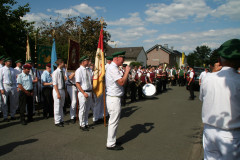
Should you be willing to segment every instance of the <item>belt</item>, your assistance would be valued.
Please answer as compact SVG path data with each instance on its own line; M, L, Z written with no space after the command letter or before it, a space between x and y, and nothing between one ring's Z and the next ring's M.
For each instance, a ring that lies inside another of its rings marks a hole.
M13 86L13 84L10 84L4 83L4 85Z
M92 90L84 90L84 92L92 92Z
M106 96L112 97L121 98L123 96L112 96L108 95Z

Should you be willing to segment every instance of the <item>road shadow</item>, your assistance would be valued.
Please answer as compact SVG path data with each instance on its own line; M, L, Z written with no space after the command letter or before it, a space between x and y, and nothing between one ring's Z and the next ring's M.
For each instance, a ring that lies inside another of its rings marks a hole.
M191 140L189 141L193 144L201 144L202 146L202 140L203 132L203 128L201 127L198 127L190 129L194 131L193 132L191 135L187 135L187 137Z
M121 142L123 144L128 142L138 137L140 134L145 133L149 133L154 127L154 123L145 123L143 124L137 124L130 127L132 128L128 131L122 136L117 139L117 142Z
M121 113L121 118L125 117L129 117L130 116L136 111L141 108L137 106L129 106L131 107L126 107L122 108Z
M1 146L0 147L0 156L2 156L14 150L14 148L19 147L17 146L28 144L33 143L39 140L37 139L27 139L29 140L15 142L11 143Z

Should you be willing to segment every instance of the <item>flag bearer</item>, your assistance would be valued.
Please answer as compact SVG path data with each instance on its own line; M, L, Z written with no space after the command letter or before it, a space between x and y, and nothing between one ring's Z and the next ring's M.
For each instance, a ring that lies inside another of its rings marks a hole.
M46 120L49 117L53 117L53 96L52 94L53 92L53 88L52 84L53 86L51 71L51 64L47 64L46 66L46 70L42 73L41 77L42 85L42 91L44 99L44 101L43 116Z
M22 73L18 75L17 82L19 90L20 88L19 95L19 100L20 116L20 120L22 125L26 125L27 123L25 119L25 112L26 106L27 104L28 116L28 122L32 122L33 120L32 116L33 116L32 112L33 108L33 84L31 75L29 73L32 66L28 64L27 64L23 66L23 71Z
M127 80L130 69L130 67L126 65L126 70L123 77L122 77L118 68L120 66L123 64L125 55L125 51L121 52L117 52L112 55L113 57L113 61L109 66L106 72L106 96L107 94L106 101L107 107L109 114L108 131L107 142L106 146L108 150L123 150L123 147L117 145L116 140L116 136L118 125L120 119L121 107L121 97L124 94L123 87Z
M16 108L16 100L17 90L16 79L16 75L14 69L10 66L12 66L12 61L10 57L9 57L4 60L5 64L5 66L1 68L0 73L0 88L3 100L3 117L5 122L8 122L8 107L7 102L9 97L10 99L10 110L11 120L15 120L15 116Z
M89 126L88 123L88 113L92 104L92 75L89 68L88 69L89 61L89 57L87 56L82 56L79 61L81 65L80 66L75 72L76 84L77 87L80 92L78 93L79 105L79 121L80 129L84 131L88 131Z
M55 126L60 127L64 127L63 112L63 108L65 100L65 74L63 70L63 68L65 65L63 60L62 59L58 59L56 62L57 66L57 69L53 72L52 76L53 86L54 87L53 90L54 108L54 118Z

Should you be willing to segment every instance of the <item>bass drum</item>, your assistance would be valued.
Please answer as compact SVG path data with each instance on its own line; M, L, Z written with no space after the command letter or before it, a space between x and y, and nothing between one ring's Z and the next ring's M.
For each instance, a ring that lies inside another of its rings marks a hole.
M155 95L156 93L156 88L153 84L147 83L149 84L145 84L142 89L143 93L146 97L150 97Z

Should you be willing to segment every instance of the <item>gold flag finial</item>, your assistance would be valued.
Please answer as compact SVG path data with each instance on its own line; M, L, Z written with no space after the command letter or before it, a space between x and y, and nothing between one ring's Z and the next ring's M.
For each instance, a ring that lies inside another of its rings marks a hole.
M101 25L103 25L104 21L104 18L102 16L100 20Z

